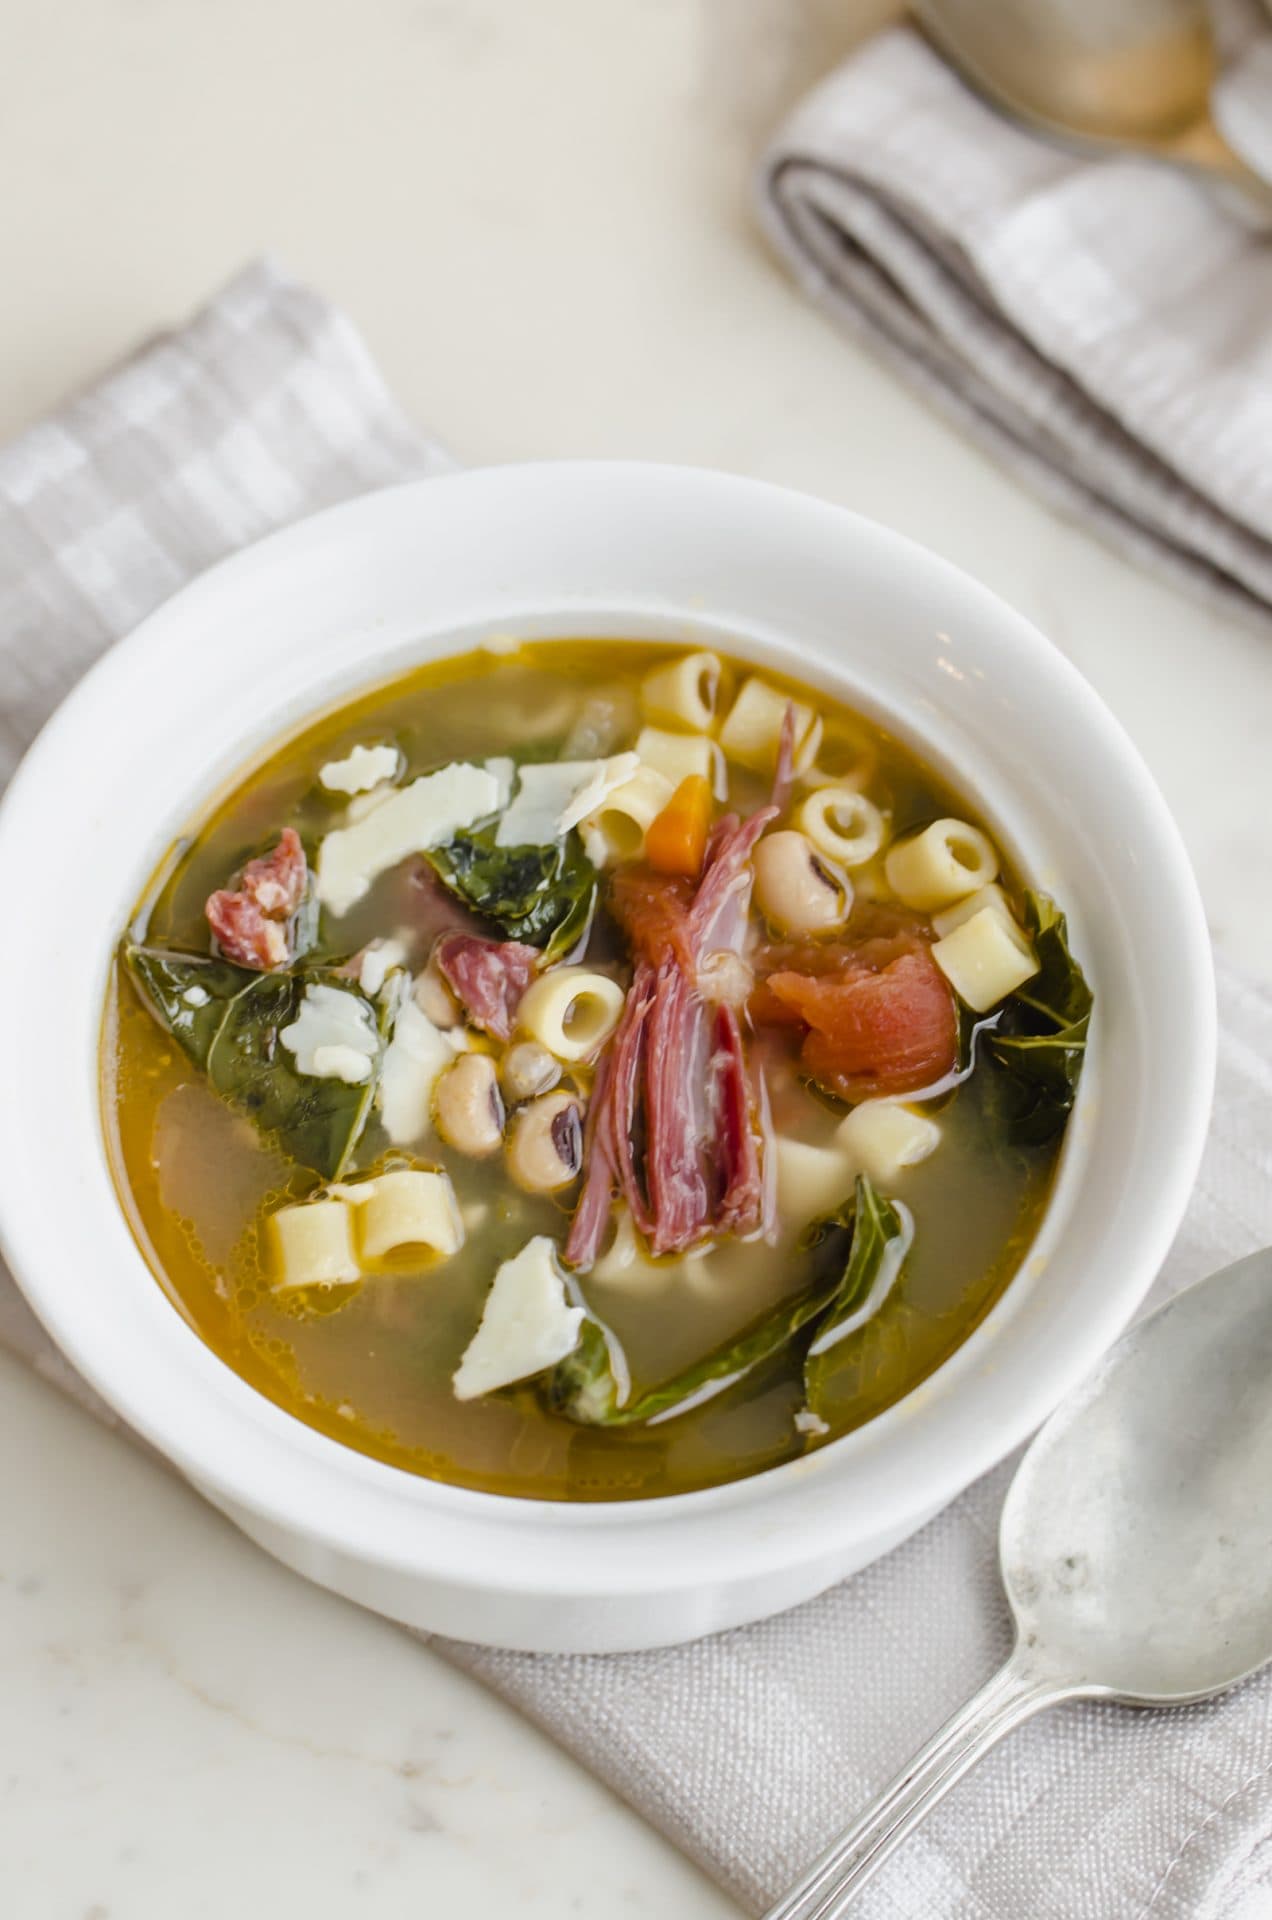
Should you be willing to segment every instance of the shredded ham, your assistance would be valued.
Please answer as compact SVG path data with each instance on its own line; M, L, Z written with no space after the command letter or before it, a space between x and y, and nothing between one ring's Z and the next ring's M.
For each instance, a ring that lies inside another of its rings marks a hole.
M495 1038L505 1041L511 1037L518 1005L536 971L540 955L535 948L518 942L500 942L464 932L443 933L432 950L439 970L474 1023Z
M757 1105L748 1074L740 1022L733 1006L716 1004L699 986L698 967L718 973L721 953L740 955L746 931L752 881L750 858L755 842L776 815L767 807L742 824L730 815L714 831L696 893L684 882L622 869L611 886L610 909L631 943L638 964L621 1021L599 1070L590 1108L584 1191L567 1241L566 1258L576 1268L587 1269L600 1251L617 1188L655 1255L682 1251L713 1234L750 1234L763 1229L768 1215L758 1134Z
M268 854L249 862L243 871L238 888L217 890L208 897L204 912L223 956L235 963L262 972L289 965L295 953L294 918L305 896L308 876L306 857L299 835L290 827L283 829L277 846Z
M788 803L794 782L794 757L796 714L794 702L788 702L784 714L779 739L773 787L770 798L771 804L780 814Z

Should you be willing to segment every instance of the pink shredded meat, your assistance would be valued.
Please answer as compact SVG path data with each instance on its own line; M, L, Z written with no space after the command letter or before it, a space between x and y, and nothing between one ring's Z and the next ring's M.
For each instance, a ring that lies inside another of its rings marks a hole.
M518 942L499 942L475 934L452 932L441 935L433 950L439 969L473 1022L493 1037L505 1041L511 1038L517 1007L535 973L540 956L535 948Z
M771 1216L761 1163L759 1131L764 1121L750 1082L738 1013L700 990L697 971L722 952L741 953L750 903L752 847L776 814L770 806L741 824L734 815L722 821L711 838L701 883L691 898L681 884L635 873L616 876L610 905L639 959L620 1022L597 1076L590 1109L584 1190L567 1241L566 1258L577 1269L589 1268L600 1251L616 1189L656 1255L682 1251L714 1233L745 1235L767 1229Z
M246 864L238 888L217 890L208 897L204 912L223 956L238 964L261 972L288 965L295 954L294 918L305 896L308 876L306 857L299 835L290 827L283 829L277 846L268 854Z

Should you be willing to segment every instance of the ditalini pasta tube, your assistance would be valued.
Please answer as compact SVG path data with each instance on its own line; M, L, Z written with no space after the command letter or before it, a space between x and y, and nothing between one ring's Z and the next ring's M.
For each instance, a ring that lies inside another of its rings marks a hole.
M602 805L581 822L580 832L588 857L596 867L603 867L616 861L640 859L649 827L670 801L674 790L671 781L651 766L641 766L634 775L611 793Z
M720 731L720 743L728 759L765 775L774 772L787 708L794 707L794 771L801 772L814 764L822 734L822 721L812 708L793 700L790 696L756 676L745 681Z
M551 969L533 982L521 999L517 1017L522 1031L562 1061L574 1063L590 1059L610 1035L622 1014L625 996L622 988L607 976L582 967L560 966Z
M284 1206L271 1215L267 1224L272 1285L276 1291L288 1291L315 1286L324 1287L354 1282L361 1277L355 1252L352 1210L344 1198L329 1198Z
M445 1258L457 1252L464 1243L464 1228L448 1174L422 1169L400 1169L377 1175L368 1185L369 1191L360 1208L360 1253L365 1260L377 1260L404 1248L426 1247Z
M653 669L644 678L641 688L641 703L644 714L653 721L701 733L708 732L715 724L723 678L723 667L718 656L708 651L699 651Z
M925 1116L894 1100L877 1099L864 1102L852 1110L836 1130L836 1142L854 1171L864 1172L873 1182L883 1185L898 1178L903 1172L929 1156L940 1143L941 1128Z
M991 907L984 908L932 945L932 955L962 1001L975 1012L985 1012L1012 993L1038 972L1038 962L1024 934Z
M944 817L906 840L893 844L886 857L885 872L889 884L902 903L924 913L943 908L996 880L999 867L997 852L985 834L967 822Z
M879 852L883 844L885 829L882 813L865 796L847 787L827 786L810 793L800 806L795 817L795 825L803 831L817 851L843 867L850 868L865 864Z
M641 761L667 780L674 790L686 778L697 774L707 780L715 797L723 800L727 791L727 779L723 754L718 744L703 733L674 732L653 726L644 726L637 739L635 750Z
M944 937L983 910L991 910L1012 926L1016 924L1015 914L1005 893L997 883L990 883L948 908L933 915L933 925L939 937Z

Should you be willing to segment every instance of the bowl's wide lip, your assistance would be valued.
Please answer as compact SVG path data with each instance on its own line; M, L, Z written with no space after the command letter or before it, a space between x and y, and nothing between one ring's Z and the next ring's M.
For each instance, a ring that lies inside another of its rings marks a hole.
M1207 1130L1216 1046L1212 961L1198 890L1178 831L1138 751L1083 678L1036 629L968 575L899 534L810 495L716 471L631 462L555 461L474 470L412 482L329 509L225 559L160 608L94 666L46 725L0 803L0 889L22 873L49 794L76 768L75 750L189 611L209 595L304 566L317 548L452 511L478 519L528 503L612 500L618 508L657 499L660 511L755 516L820 541L853 541L885 567L922 575L945 600L1026 651L1050 698L1124 784L1173 944L1169 965L1190 1017L1172 1034L1175 1105L1155 1170L1157 1205L1142 1209L1125 1263L1065 1341L1034 1342L1030 1371L983 1364L988 1328L1011 1302L1012 1288L983 1325L909 1401L803 1460L716 1488L642 1501L569 1505L472 1492L406 1474L329 1440L275 1408L225 1369L169 1308L173 1325L204 1356L197 1409L129 1367L120 1347L84 1331L60 1266L47 1185L11 1179L0 1193L0 1246L44 1325L92 1386L187 1475L228 1503L361 1561L505 1591L656 1592L757 1572L777 1562L832 1555L836 1542L868 1534L865 1490L878 1497L872 1520L880 1534L936 1509L1020 1442L1111 1343L1139 1303L1169 1250L1195 1176ZM21 1164L24 1129L19 1098L0 1098L0 1165ZM0 957L0 992L19 1005L25 967L14 942ZM508 1553L530 1531L553 1537L553 1555ZM675 1527L676 1559L661 1556Z

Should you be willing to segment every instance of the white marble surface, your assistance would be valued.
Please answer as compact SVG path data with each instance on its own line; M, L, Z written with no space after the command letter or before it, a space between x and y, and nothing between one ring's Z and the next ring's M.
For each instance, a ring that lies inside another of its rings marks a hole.
M407 404L470 462L543 454L622 454L717 464L819 492L894 523L976 572L1049 630L1100 688L1148 757L1184 825L1219 941L1272 980L1272 907L1264 826L1272 800L1272 642L1237 630L1136 574L1022 494L803 307L758 247L748 219L747 168L766 124L887 0L382 0L363 8L328 0L78 0L74 9L0 0L0 259L0 434L15 430L161 320L174 319L266 245L351 309ZM0 1366L0 1877L5 1912L35 1920L220 1920L228 1913L397 1920L428 1914L724 1917L735 1909L609 1796L503 1708L393 1630L280 1572L164 1473L7 1363Z

